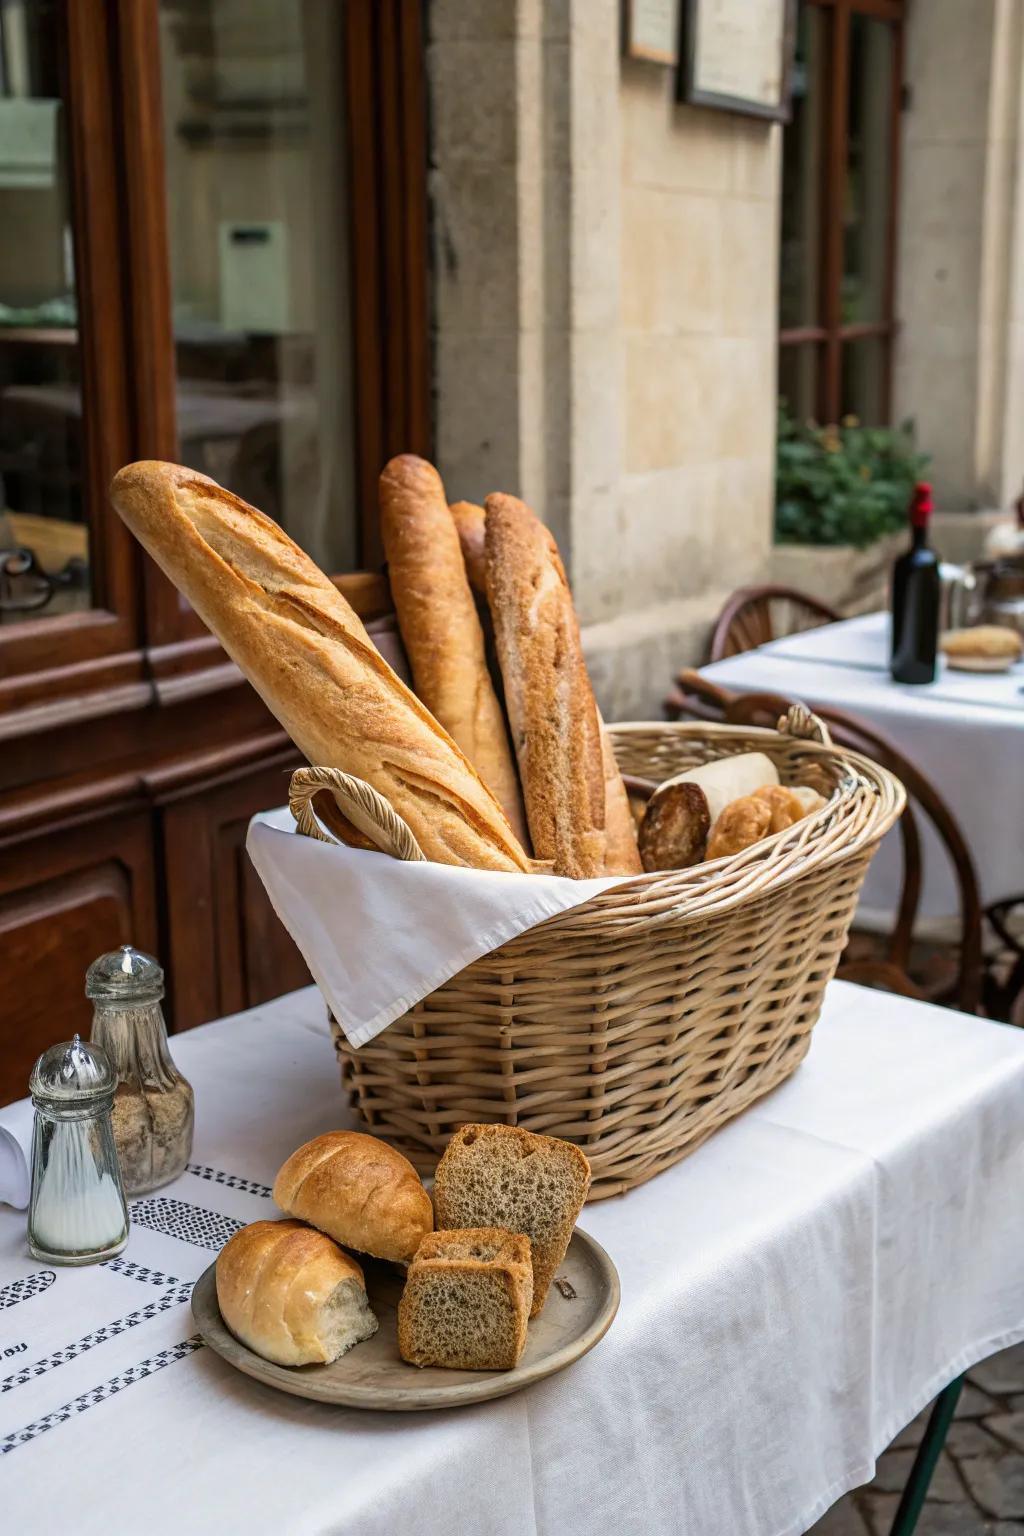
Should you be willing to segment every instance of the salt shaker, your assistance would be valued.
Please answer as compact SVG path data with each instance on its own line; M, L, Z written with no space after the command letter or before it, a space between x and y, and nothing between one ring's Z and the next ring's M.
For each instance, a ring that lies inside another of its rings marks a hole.
M53 1046L38 1059L30 1077L30 1091L34 1107L31 1190L28 1223L28 1245L35 1258L59 1264L80 1265L112 1258L124 1248L128 1234L128 1216L111 1121L111 1108L117 1080L111 1064L101 1049L82 1043L77 1033L72 1041Z
M94 1004L91 1038L109 1055L117 1082L112 1111L113 1130L126 1191L132 1195L146 1193L176 1178L185 1168L192 1146L194 1111L193 1090L171 1060L161 1002L164 992L164 974L157 960L127 944L120 949L101 956L88 968L85 991Z

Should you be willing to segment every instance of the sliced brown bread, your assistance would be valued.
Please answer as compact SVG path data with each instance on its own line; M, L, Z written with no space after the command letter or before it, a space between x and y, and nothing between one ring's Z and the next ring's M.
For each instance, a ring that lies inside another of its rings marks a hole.
M398 1336L400 1356L413 1365L478 1370L509 1370L517 1364L525 1345L533 1288L529 1239L495 1227L453 1231L436 1231L424 1237L411 1264L398 1310Z
M530 1238L533 1267L533 1300L530 1317L540 1314L556 1271L563 1258L590 1185L590 1164L582 1151L570 1142L503 1125L466 1125L453 1135L436 1171L434 1194L436 1226L446 1229L492 1226L526 1234Z

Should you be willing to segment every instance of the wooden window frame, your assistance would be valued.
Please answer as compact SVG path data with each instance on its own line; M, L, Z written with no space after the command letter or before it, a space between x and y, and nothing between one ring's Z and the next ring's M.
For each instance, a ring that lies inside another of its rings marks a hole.
M58 723L77 707L93 714L166 702L222 686L230 670L220 647L107 506L107 487L118 467L137 458L177 458L176 385L161 94L158 0L61 0L68 55L67 99L83 407L83 498L89 514L94 607L76 614L22 621L0 629L0 738ZM376 480L383 462L397 451L432 452L428 301L427 144L423 0L333 0L343 6L350 205L360 212L339 235L351 248L357 520L362 565L380 565Z
M819 324L779 329L779 349L813 343L822 349L822 359L817 371L817 416L824 422L838 421L842 407L842 364L844 344L865 338L880 337L885 347L881 412L886 423L891 418L893 350L898 329L895 283L900 163L900 126L903 103L904 32L908 0L802 0L808 6L828 13L830 20L828 79L829 86L821 187L822 210L819 253ZM893 64L890 103L890 171L886 225L886 268L881 320L843 324L840 301L843 271L843 209L846 185L850 72L850 19L857 13L891 23L893 36Z

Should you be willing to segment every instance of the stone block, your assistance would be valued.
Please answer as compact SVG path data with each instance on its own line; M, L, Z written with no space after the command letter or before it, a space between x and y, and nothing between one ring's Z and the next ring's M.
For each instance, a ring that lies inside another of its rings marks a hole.
M996 1459L982 1458L966 1459L960 1463L960 1469L972 1497L985 1513L994 1518L1024 1520L1024 1455L1009 1453Z
M835 1503L820 1520L808 1531L807 1536L871 1536L866 1520L859 1511L852 1497L848 1496Z
M451 499L481 500L491 491L499 487L516 494L520 481L517 423L519 403L519 351L515 334L458 336L443 333L434 338L435 380L438 401L437 422L437 462Z
M512 170L516 156L516 41L453 40L428 48L427 59L431 109L431 160L447 168L455 160L475 160Z
M871 1485L874 1491L882 1493L901 1493L906 1485L916 1453L910 1449L901 1450L889 1449L878 1461L876 1475ZM941 1503L956 1503L964 1500L964 1490L951 1459L946 1452L941 1452L927 1492L927 1499Z
M517 329L519 306L517 242L517 202L514 176L497 174L493 168L467 161L432 171L430 181L433 208L434 296L438 325L444 334L454 335Z
M992 1356L971 1368L970 1380L990 1394L1001 1396L1024 1390L1024 1343L1015 1345Z
M625 329L650 334L719 334L726 320L725 295L733 296L731 253L725 245L724 230L728 204L705 195L644 186L624 188L622 207L621 319ZM771 305L759 319L763 322L771 311Z

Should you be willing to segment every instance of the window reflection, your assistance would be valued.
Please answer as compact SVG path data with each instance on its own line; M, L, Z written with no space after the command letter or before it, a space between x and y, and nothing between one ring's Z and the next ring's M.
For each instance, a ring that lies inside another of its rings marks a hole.
M90 605L89 536L82 494L82 435L78 337L70 215L66 115L60 87L62 57L58 7L54 0L5 0L0 7L0 229L5 233L0 242L0 624L52 616Z

